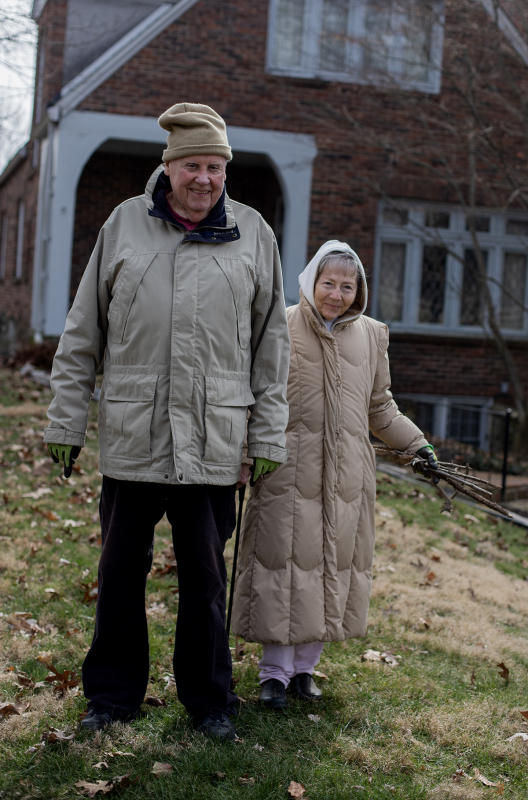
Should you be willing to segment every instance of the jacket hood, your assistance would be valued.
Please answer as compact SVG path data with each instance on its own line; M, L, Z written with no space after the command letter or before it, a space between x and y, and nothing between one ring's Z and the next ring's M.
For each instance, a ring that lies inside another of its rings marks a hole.
M318 265L324 257L331 253L346 253L353 256L358 269L358 288L355 301L345 314L334 321L332 327L338 323L349 322L356 319L362 315L366 309L368 298L368 288L363 265L359 257L348 244L337 240L329 240L321 246L299 276L299 285L302 293L313 309L317 317L323 322L322 318L316 308L314 297L314 288Z

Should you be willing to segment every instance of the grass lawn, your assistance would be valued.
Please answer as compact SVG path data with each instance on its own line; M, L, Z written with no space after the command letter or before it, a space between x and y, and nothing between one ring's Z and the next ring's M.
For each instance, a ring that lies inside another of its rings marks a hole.
M143 717L129 725L116 724L94 735L78 732L78 721L85 705L79 680L81 665L93 632L99 540L96 406L92 408L88 442L69 482L48 458L41 439L50 392L12 371L0 370L0 799L63 800L107 795L133 799L231 800L236 797L257 800L349 800L353 798L417 800L445 800L501 797L528 798L528 567L527 532L456 501L453 514L441 513L442 502L427 485L405 483L378 473L377 548L368 637L325 646L317 680L325 695L318 704L292 700L285 714L259 709L257 678L259 646L238 642L233 672L243 701L235 743L214 743L193 732L178 701L171 673L171 650L178 593L167 522L157 527L154 563L148 584L147 605L151 639L151 677ZM232 542L226 556L230 571Z

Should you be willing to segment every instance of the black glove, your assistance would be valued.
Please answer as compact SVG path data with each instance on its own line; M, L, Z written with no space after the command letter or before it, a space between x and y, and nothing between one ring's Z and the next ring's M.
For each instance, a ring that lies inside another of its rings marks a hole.
M412 470L423 475L434 483L438 483L439 477L432 472L433 471L438 470L439 465L433 446L429 444L419 449L415 454L423 460L419 460L415 459L411 464Z

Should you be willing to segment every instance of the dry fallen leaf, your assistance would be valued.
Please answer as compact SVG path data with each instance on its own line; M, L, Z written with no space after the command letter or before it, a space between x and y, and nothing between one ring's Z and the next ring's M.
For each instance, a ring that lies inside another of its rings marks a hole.
M246 785L254 785L255 783L255 778L253 777L246 776L242 776L238 778L238 782L241 784Z
M151 770L151 773L158 776L163 775L169 774L173 769L172 765L168 763L160 762L154 762L153 766Z
M481 774L479 770L475 767L473 770L474 775L476 780L486 786L493 787L498 787L503 786L503 784L496 782L491 781Z
M75 785L80 790L83 795L90 797L94 797L98 794L106 794L114 789L113 781L100 780L93 783L82 781L76 782Z
M95 602L98 597L98 579L90 583L81 583L80 586L83 593L82 602L86 603Z
M381 652L371 649L369 649L362 654L361 659L363 661L381 661Z
M524 716L524 717L528 719L528 711L520 711L520 714Z
M321 718L319 715L313 714L308 714L308 719L309 719L315 723L317 723L319 722Z
M51 489L47 487L42 487L38 489L24 494L23 493L22 497L34 499L40 499L40 497L53 493Z
M74 734L67 734L62 730L51 727L46 731L42 734L42 740L51 744L60 742L69 741L74 739Z
M509 681L509 670L504 663L505 662L499 662L501 663L497 664L499 671L500 676L503 678L506 683Z
M167 702L165 699L156 697L156 696L149 695L145 697L144 702L147 705L158 707L166 706Z
M381 661L388 664L390 666L399 666L398 657L389 652L381 652Z
M517 732L511 736L506 739L507 742L510 742L518 738L520 738L524 741L528 741L528 734L523 732ZM0 708L0 712L1 714L1 710Z
M36 752L45 747L45 742L43 741L35 745L28 747L26 751L25 751L27 754Z
M303 785L299 783L291 780L289 785L288 790L290 797L298 799L303 797L305 793L306 789Z
M0 717L7 717L13 715L20 715L22 712L22 707L13 703L4 703L0 705Z
M438 582L436 580L436 575L434 571L430 571L425 574L423 581L418 585L423 586L438 586Z

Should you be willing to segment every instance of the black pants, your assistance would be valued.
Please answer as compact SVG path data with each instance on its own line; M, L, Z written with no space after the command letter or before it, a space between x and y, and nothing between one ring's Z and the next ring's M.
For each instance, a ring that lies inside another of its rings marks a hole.
M135 711L144 699L149 673L149 651L145 601L146 578L151 564L151 550L155 526L166 513L172 528L174 550L178 568L179 598L173 664L179 700L193 717L200 718L212 710L230 710L238 700L231 690L231 659L225 627L226 571L223 554L225 543L232 533L235 523L234 487L197 485L174 486L124 481L103 477L100 511L102 535L102 549L98 574L99 590L94 638L82 668L84 693L94 708L109 710L117 717Z

